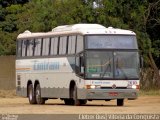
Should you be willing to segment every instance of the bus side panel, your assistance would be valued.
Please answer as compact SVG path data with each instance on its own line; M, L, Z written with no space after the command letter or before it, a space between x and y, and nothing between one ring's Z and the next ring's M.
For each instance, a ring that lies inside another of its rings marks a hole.
M70 82L71 80L75 80L76 77L74 68L75 64L75 57L65 57L61 58L49 58L39 59L31 60L35 62L31 62L32 66L32 70L29 77L31 77L26 79L36 80L40 83L41 91L41 95L42 97L55 98L69 98L69 88Z
M19 61L16 61L16 94L20 96L26 97L27 95L27 87L26 78L26 74L25 71L24 73L25 69L24 67L20 66Z
M30 78L32 72L31 71L32 69L30 60L25 60L21 59L23 60L16 60L16 91L17 95L25 97L27 97L27 85L29 80L30 82L34 87L34 81L31 79Z
M78 88L82 88L84 85L84 80L76 76L75 71L75 57L64 57L62 58L51 58L35 59L21 60L17 60L16 69L17 69L16 74L17 74L16 77L17 83L16 81L17 87L17 94L21 96L27 96L27 82L30 81L31 81L32 85L34 86L36 80L40 85L41 89L41 96L47 98L68 98L70 97L69 92L70 82L74 80ZM20 84L22 85L18 85L19 78L20 76Z

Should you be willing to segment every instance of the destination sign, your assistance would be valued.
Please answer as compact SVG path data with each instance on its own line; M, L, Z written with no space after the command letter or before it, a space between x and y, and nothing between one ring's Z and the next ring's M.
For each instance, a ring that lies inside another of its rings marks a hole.
M109 35L111 36L87 36L87 48L90 49L100 49L98 48L105 49L136 49L138 48L137 45L136 37L134 36L113 36Z

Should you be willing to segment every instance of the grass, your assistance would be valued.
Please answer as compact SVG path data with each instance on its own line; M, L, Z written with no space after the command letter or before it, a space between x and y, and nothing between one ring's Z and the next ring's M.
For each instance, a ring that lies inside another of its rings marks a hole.
M160 89L158 90L140 90L139 93L140 96L160 96Z
M16 94L15 90L0 90L0 98L11 98L16 97Z

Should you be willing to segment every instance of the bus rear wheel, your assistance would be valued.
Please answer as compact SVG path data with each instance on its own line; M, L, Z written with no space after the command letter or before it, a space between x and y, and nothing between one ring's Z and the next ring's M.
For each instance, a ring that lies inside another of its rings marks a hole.
M34 92L33 85L31 83L28 87L28 95L29 103L32 104L36 104L37 103L36 100Z
M41 97L41 89L39 83L36 87L36 92L35 90L36 96L36 100L37 104L45 104L45 99Z
M124 99L117 99L117 106L123 106L124 104Z

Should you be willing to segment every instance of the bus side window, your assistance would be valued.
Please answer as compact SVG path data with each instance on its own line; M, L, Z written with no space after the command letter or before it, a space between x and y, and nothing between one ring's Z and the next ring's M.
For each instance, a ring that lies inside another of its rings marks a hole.
M33 56L33 50L34 40L27 40L27 47L26 45L27 49L27 56Z
M54 37L56 38L51 38L51 50L50 48L51 52L50 50L50 55L57 55L58 48L57 50L58 46L58 37Z
M41 54L41 45L42 39L40 38L36 39L35 40L34 46L35 44L34 52L34 56L40 56Z
M22 42L24 41L20 40L17 40L17 57L21 57L22 53Z
M43 41L42 56L46 56L49 55L49 48L50 38L44 38Z
M76 42L76 36L69 36L68 43L68 52L66 53L71 54L75 54L75 50L76 46L75 48Z
M67 45L66 47L67 43L67 37L66 36L64 37L60 37L59 51L59 55L65 55L66 53L66 49Z
M83 36L78 35L77 38L77 42L76 53L78 53L82 51L83 51Z
M26 55L26 43L25 45L26 40L22 40L22 57L25 57Z

